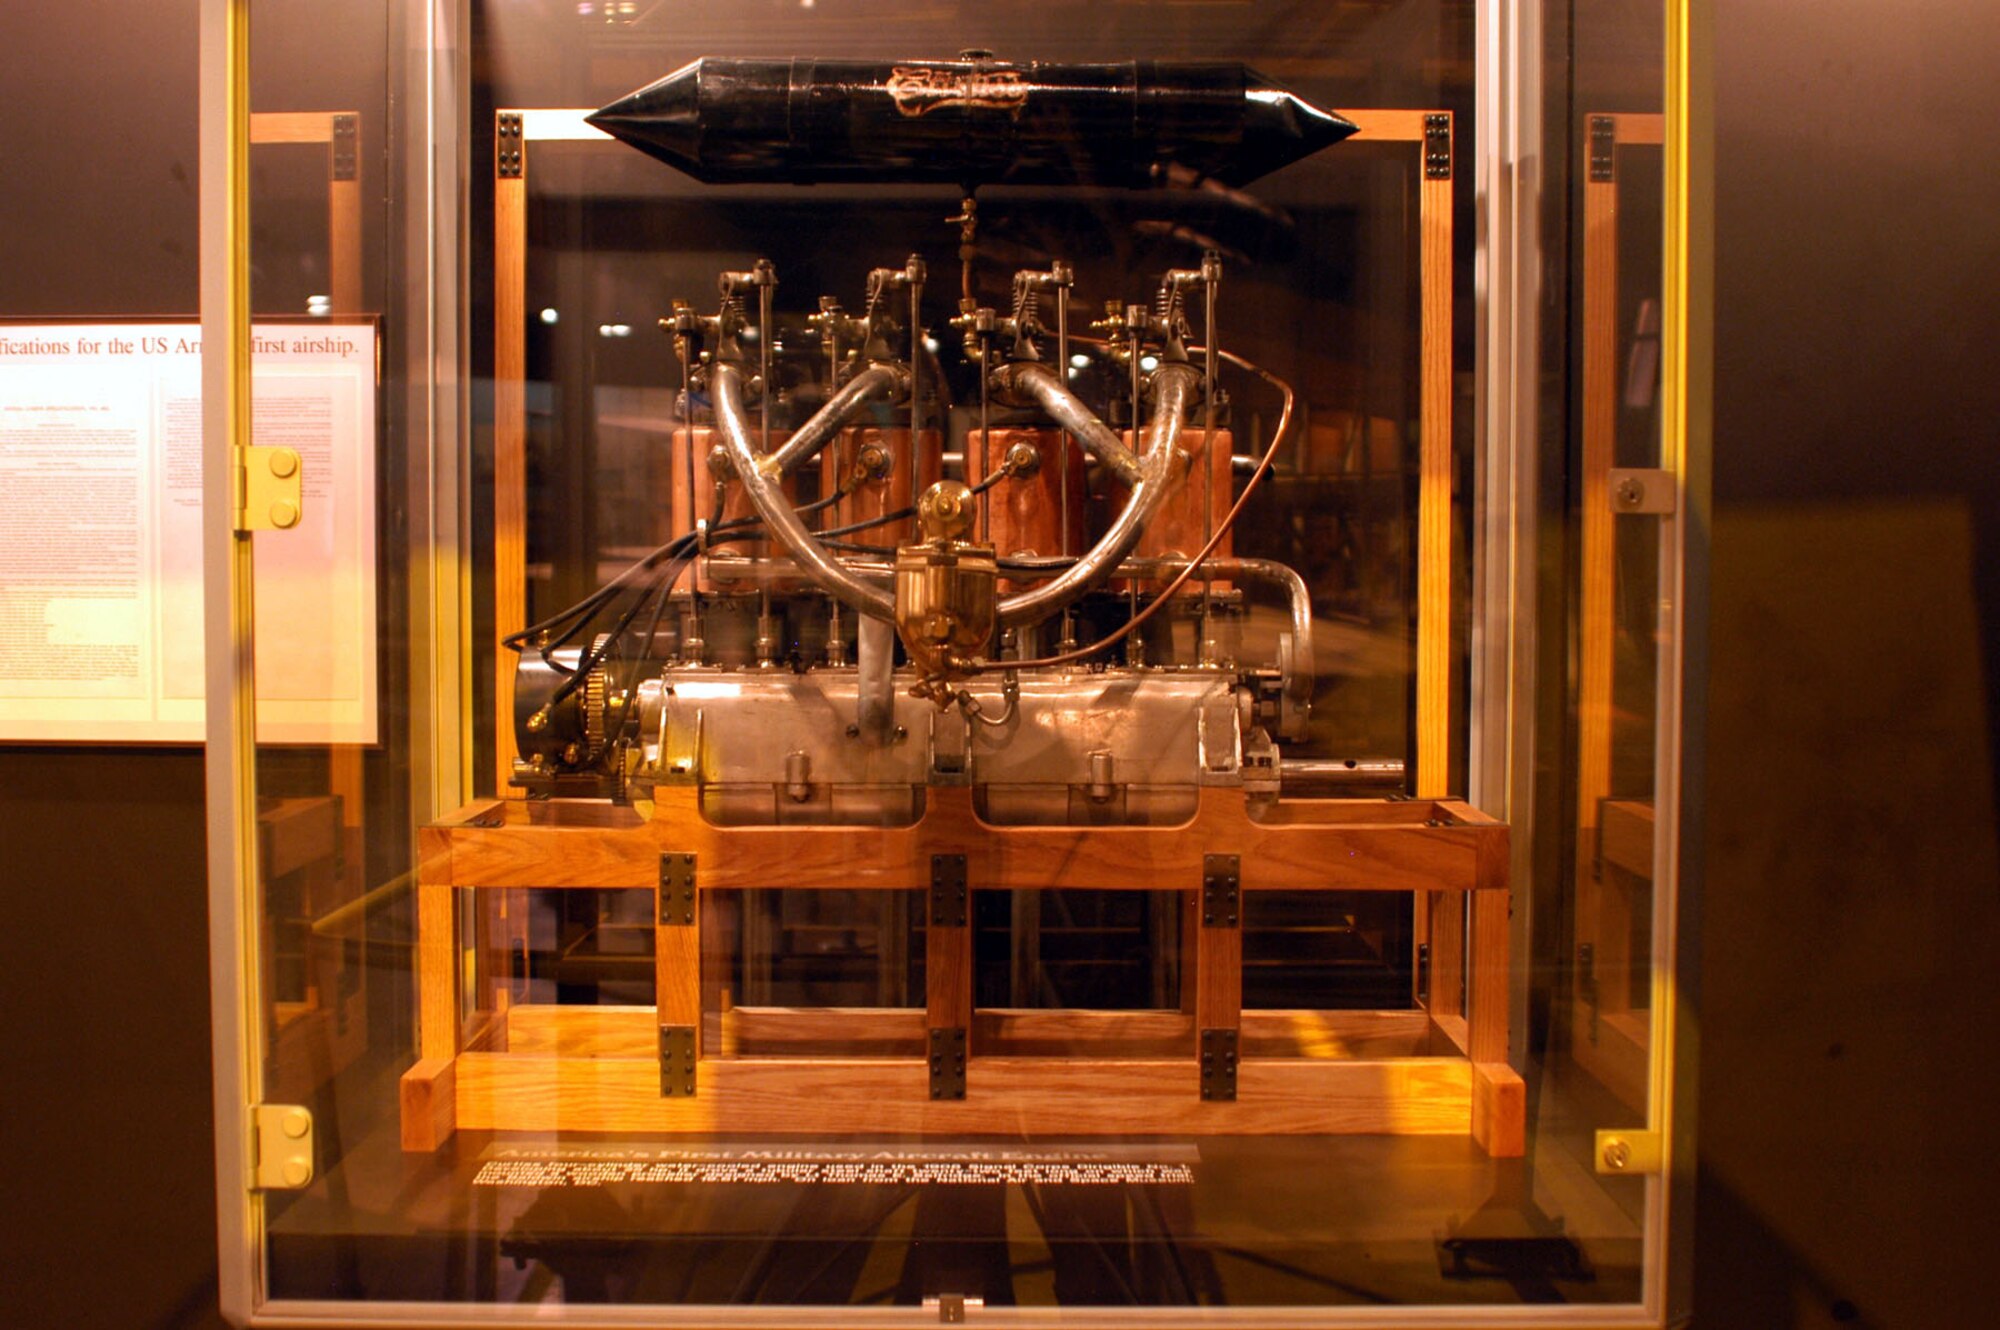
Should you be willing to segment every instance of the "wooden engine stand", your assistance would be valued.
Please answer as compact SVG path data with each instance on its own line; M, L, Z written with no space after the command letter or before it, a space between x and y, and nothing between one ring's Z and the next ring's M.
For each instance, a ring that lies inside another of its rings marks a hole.
M979 820L968 787L931 787L924 815L910 827L721 827L703 818L693 786L661 786L653 817L592 803L491 801L470 806L422 832L419 890L420 1059L401 1080L403 1147L431 1151L456 1129L660 1133L793 1131L1048 1134L1469 1133L1490 1155L1520 1155L1524 1142L1525 1086L1507 1063L1508 828L1459 801L1289 800L1254 818L1240 789L1203 787L1195 816L1177 827L999 827ZM763 888L924 891L926 1010L735 1008L730 1018L807 1040L837 1032L910 1045L907 1057L718 1057L705 1036L700 972L705 894ZM973 1011L971 897L974 891L1115 888L1180 891L1187 950L1182 1012ZM505 1005L460 1020L458 893L530 888L641 889L654 894L656 1008ZM1470 916L1470 945L1445 954L1435 927L1417 1006L1405 1011L1312 1012L1242 1010L1242 895L1272 891L1411 891L1430 918ZM1186 1050L1176 1057L1014 1055L1013 1050L1089 1047L1123 1035Z

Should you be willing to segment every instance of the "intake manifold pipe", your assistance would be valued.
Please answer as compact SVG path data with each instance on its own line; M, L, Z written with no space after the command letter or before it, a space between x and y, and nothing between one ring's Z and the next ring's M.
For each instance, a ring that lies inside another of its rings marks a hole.
M1066 388L1054 370L1042 363L1023 361L996 368L993 377L994 387L1004 393L1030 398L1063 429L1074 435L1087 454L1099 461L1120 484L1130 489L1143 478L1143 466L1117 435L1091 412L1087 406Z
M1166 500L1171 469L1203 375L1190 364L1168 361L1153 372L1149 381L1153 400L1153 414L1143 434L1143 446L1123 509L1094 547L1055 579L1000 601L997 620L1003 628L1038 622L1060 611L1112 576L1131 552ZM1131 457L1107 427L1050 374L1016 375L1016 384L1058 405L1050 413L1082 440L1099 433L1121 452ZM1038 386L1046 383L1052 392Z
M907 394L911 376L899 366L878 362L856 374L836 392L776 450L760 459L760 466L773 476L782 476L820 452L863 407L874 401L892 402Z
M777 468L766 465L774 455L759 456L752 444L752 429L743 404L741 373L732 363L718 363L710 370L710 383L716 419L738 479L770 533L794 556L803 574L816 585L859 614L875 619L894 621L894 600L886 588L870 585L837 561L807 530L779 487ZM851 410L859 411L867 398L859 396L851 402Z
M998 619L1002 627L1037 622L1057 613L1112 576L1163 505L1175 456L1202 377L1192 365L1171 361L1154 371L1149 381L1153 400L1153 415L1143 434L1143 451L1123 509L1094 547L1055 579L999 602ZM741 372L726 361L711 368L710 382L717 423L740 482L773 537L793 555L806 578L862 616L894 621L894 601L889 590L867 583L833 557L805 527L778 487L777 468L768 464L776 454L759 457L752 443L752 430L743 404ZM1110 430L1059 384L1054 384L1064 411L1085 431L1110 435ZM867 399L857 393L850 405L857 412Z

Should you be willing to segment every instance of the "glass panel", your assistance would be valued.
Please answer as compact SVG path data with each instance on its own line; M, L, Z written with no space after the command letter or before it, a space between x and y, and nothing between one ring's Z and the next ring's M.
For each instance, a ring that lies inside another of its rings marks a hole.
M1561 797L1569 826L1537 887L1543 937L1559 946L1565 962L1547 1037L1547 1078L1540 1125L1548 1153L1561 1153L1601 1175L1610 1229L1638 1239L1647 1220L1648 1187L1643 1179L1606 1176L1597 1132L1658 1126L1652 1114L1655 994L1661 960L1654 951L1655 922L1671 899L1656 896L1656 771L1660 753L1661 669L1677 646L1664 635L1671 591L1671 477L1662 477L1660 394L1664 207L1661 54L1665 7L1639 3L1575 10L1564 32L1572 63L1568 96L1545 118L1550 159L1571 163L1567 178L1544 201L1575 237L1564 281L1568 312L1560 353L1573 371L1561 412L1567 446L1560 473L1545 467L1547 511L1559 512L1568 537L1562 571L1570 651L1563 677L1571 725L1554 760L1575 774ZM1554 707L1553 677L1544 677L1544 706ZM1551 824L1544 844L1559 841Z
M1616 148L1623 229L1607 251L1586 123L1657 115L1657 9L1542 11L1550 158L1548 272L1566 275L1572 325L1546 329L1551 406L1545 585L1535 756L1562 788L1538 826L1466 802L1471 710L1475 514L1491 443L1474 438L1477 25L1472 3L825 5L472 4L465 193L469 288L430 287L422 168L432 145L401 127L411 13L386 0L334 40L285 10L258 27L258 110L285 113L256 184L258 312L373 338L367 484L309 499L305 528L257 538L260 560L317 529L372 534L344 572L337 540L306 565L369 609L365 650L326 594L266 598L265 618L316 667L374 680L354 728L267 735L260 756L268 1090L313 1108L319 1175L265 1200L268 1296L297 1301L724 1307L792 1324L790 1308L1179 1306L1282 1323L1303 1308L1637 1302L1647 1275L1642 1181L1596 1176L1591 1131L1642 1122L1594 1053L1618 1030L1643 1054L1653 967L1645 883L1608 895L1654 763L1661 519L1609 514L1609 469L1654 465L1659 189L1657 147ZM424 350L463 298L474 394L466 438L430 436L418 405L456 383Z

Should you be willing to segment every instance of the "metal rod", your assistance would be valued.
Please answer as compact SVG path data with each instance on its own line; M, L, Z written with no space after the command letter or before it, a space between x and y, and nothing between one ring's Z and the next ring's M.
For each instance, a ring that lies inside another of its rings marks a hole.
M758 288L759 408L760 433L757 442L757 452L763 454L769 452L771 441L770 419L773 394L771 369L773 309L775 280L768 263L761 262L755 267L760 280ZM759 586L757 633L758 664L769 664L771 600L768 586Z
M1402 787L1406 780L1406 767L1403 759L1377 758L1345 760L1307 759L1285 757L1280 760L1279 770L1282 793L1301 794L1314 789L1328 789L1338 791L1359 791Z
M1217 353L1217 288L1220 278L1220 258L1213 250L1204 255L1202 267L1204 304L1204 432L1201 450L1204 512L1204 547L1214 540L1215 508L1213 450L1216 446L1215 413L1218 378ZM1212 584L1204 580L1202 593L1200 661L1208 664L1214 657Z
M696 478L694 415L692 380L693 342L686 338L676 338L681 360L681 397L682 431L685 442L684 459L684 483L690 534L696 532L699 519ZM701 621L702 608L699 578L690 578L688 623L677 646L677 654L689 663L698 665L705 645Z
M978 336L980 361L980 432L981 438L979 475L978 480L983 480L990 457L990 420L991 372L990 339L983 333ZM990 541L990 503L981 503L979 509L979 534L981 542Z
M913 254L908 268L911 272L909 310L909 436L903 461L906 468L912 497L916 496L918 472L917 460L921 436L921 364L924 352L922 343L921 308L923 281L918 274L918 260ZM917 528L913 518L909 529L913 537Z
M1068 468L1068 454L1071 444L1071 434L1066 428L1061 431L1058 457L1060 488L1060 552L1065 555L1071 554L1069 542L1070 522L1070 474ZM1056 367L1058 375L1066 382L1071 372L1069 346L1068 317L1069 292L1067 287L1059 285L1056 289L1057 337Z

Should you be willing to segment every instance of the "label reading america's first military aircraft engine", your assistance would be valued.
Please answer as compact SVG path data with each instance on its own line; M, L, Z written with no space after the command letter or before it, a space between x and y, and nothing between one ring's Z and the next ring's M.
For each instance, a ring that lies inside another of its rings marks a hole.
M610 1143L599 1145L529 1146L495 1145L484 1151L472 1185L539 1189L634 1184L1038 1185L1186 1185L1194 1183L1199 1152L1191 1145L906 1146L882 1143L717 1145Z

